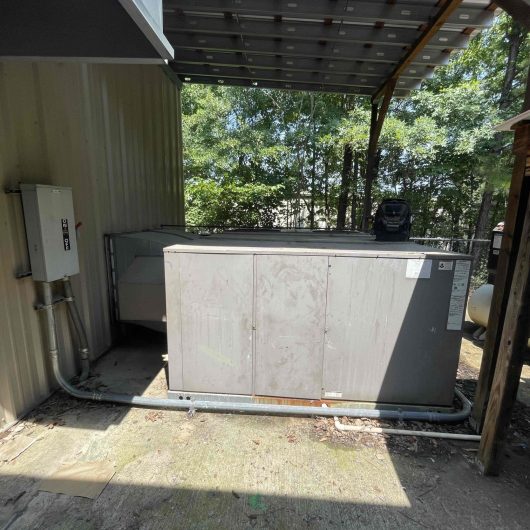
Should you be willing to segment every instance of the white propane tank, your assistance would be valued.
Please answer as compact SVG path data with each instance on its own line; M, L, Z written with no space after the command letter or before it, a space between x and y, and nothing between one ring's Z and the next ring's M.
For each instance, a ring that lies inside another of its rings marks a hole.
M494 286L491 284L485 284L474 291L470 297L468 303L468 314L472 321L484 328L487 328L492 297ZM527 345L530 347L530 338Z
M482 327L486 328L488 323L490 308L494 285L489 284L485 284L474 291L469 299L468 306L468 313L471 320Z

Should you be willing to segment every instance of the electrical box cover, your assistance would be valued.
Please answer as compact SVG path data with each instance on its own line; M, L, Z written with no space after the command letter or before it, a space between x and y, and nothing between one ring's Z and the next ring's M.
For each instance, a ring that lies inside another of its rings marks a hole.
M34 280L50 282L79 273L79 268L72 192L71 188L46 185L26 184L21 184L21 189L32 274Z

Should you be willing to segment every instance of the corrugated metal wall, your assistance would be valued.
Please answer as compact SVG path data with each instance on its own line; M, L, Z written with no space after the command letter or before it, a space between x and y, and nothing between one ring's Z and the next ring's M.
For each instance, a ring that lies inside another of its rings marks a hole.
M180 99L178 90L159 67L144 65L102 65L71 63L0 62L0 185L4 188L23 182L72 186L76 219L81 225L78 231L81 274L74 279L73 285L89 332L90 345L94 356L100 355L111 345L103 233L144 229L164 223L180 223L184 221L180 117ZM40 296L31 278L15 280L14 273L28 269L25 235L19 195L0 193L0 426L14 420L48 395L52 381L44 349L40 318L32 308ZM75 366L63 308L60 308L62 359L66 370L73 374Z

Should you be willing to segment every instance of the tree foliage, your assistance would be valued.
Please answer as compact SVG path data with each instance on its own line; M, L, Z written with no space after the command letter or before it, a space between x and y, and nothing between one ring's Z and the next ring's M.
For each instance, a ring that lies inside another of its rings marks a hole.
M240 184L232 182L222 185L211 179L203 179L188 183L187 198L187 222L192 225L254 227L270 227L274 226L283 196L283 186L257 183L250 183Z
M239 225L250 226L293 225L336 226L339 196L347 198L348 226L359 227L371 108L367 98L329 94L187 85L182 92L187 214L187 222L193 224ZM485 195L489 194L488 226L502 219L511 165L511 133L494 134L493 125L520 111L530 56L530 40L526 32L506 16L500 16L493 27L472 40L468 49L454 54L448 65L437 69L432 78L407 99L393 101L379 143L377 178L373 192L374 205L385 196L400 196L410 200L414 213L413 232L418 236L473 237ZM349 157L345 168L344 159L349 150Z

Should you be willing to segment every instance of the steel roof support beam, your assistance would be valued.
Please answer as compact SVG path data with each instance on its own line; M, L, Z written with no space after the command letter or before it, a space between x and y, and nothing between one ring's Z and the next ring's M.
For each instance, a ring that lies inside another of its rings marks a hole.
M454 13L461 4L462 0L446 0L436 15L427 26L422 34L414 44L403 59L402 58L388 79L373 95L373 99L377 100L386 93L387 87L396 81L404 70L410 65L425 47L427 44L446 22L450 16Z

